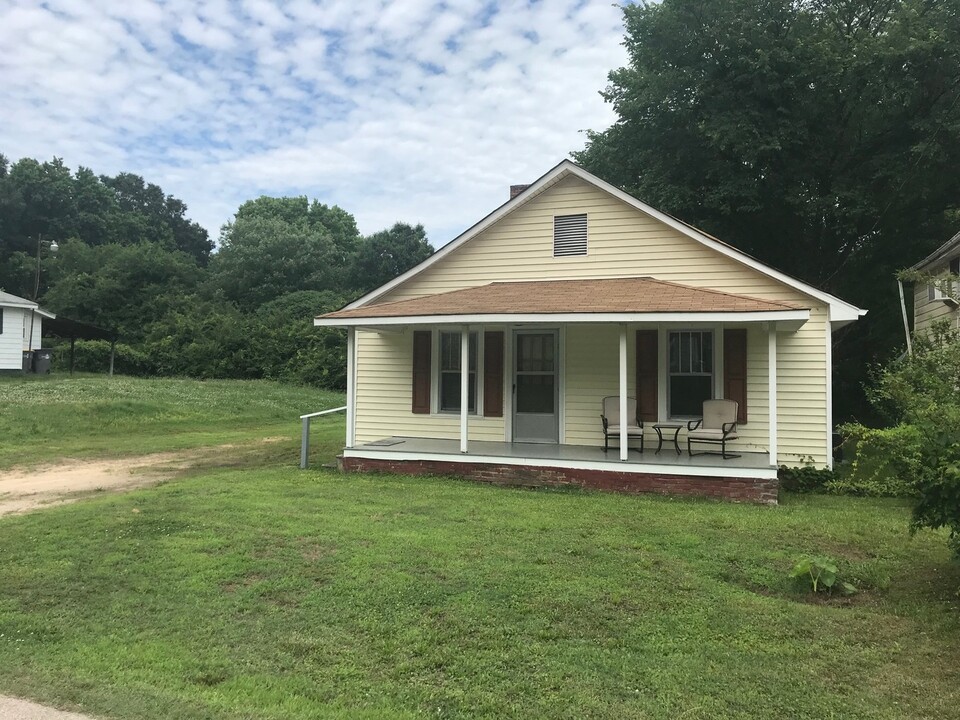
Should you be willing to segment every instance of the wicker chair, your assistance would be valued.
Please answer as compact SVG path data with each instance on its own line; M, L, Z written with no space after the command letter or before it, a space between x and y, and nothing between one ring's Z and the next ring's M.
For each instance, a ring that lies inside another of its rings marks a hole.
M608 396L603 398L601 419L605 441L604 452L608 451L611 437L619 442L620 432L620 396ZM644 452L643 423L639 418L636 398L627 398L627 438L639 438L640 442L639 452Z
M721 448L720 454L724 459L740 457L740 454L726 453L726 443L737 438L737 420L739 404L735 401L724 399L704 400L702 419L688 422L687 428L688 432L687 436L688 452L691 456L696 455L692 450L692 443L720 444ZM718 454L704 451L696 454Z

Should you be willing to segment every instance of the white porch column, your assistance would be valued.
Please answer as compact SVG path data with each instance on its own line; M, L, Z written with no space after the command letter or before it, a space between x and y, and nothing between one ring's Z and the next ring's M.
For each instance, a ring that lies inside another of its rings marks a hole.
M346 382L347 388L346 407L346 448L354 448L355 440L356 378L356 331L354 327L349 327L347 333L347 371Z
M621 324L619 340L619 378L620 438L620 459L625 462L628 458L627 407L627 328L626 324Z
M776 322L770 322L768 326L768 387L769 409L769 461L771 466L777 466L778 448L777 444L778 430L778 420L777 409L778 405L777 386L777 345Z
M469 410L468 406L469 392L469 338L470 336L468 324L461 327L461 361L460 365L461 377L461 395L460 399L461 403L460 418L460 450L463 454L468 452L468 424Z

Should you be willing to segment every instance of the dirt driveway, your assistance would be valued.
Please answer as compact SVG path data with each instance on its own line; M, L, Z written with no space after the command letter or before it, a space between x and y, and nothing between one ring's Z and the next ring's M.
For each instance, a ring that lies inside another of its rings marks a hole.
M94 720L88 716L59 710L47 707L28 701L10 697L0 696L0 717L4 720Z
M0 471L0 516L15 514L75 501L96 492L125 490L150 485L173 477L182 471L199 465L208 464L232 450L240 450L240 445L222 445L189 450L110 459L70 460L59 463ZM254 445L278 441L282 438L266 438Z

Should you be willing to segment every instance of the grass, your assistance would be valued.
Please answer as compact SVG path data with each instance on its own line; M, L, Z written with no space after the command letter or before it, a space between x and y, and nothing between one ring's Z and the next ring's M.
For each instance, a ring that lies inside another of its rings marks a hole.
M200 381L185 379L143 379L123 377L53 375L44 377L0 376L0 467L79 457L157 452L242 442L269 437L283 437L285 452L299 435L299 415L341 405L344 395L316 389L264 381Z
M960 716L960 568L951 562L942 533L908 534L909 509L899 501L819 496L787 496L779 508L596 493L507 489L447 479L338 474L328 470L297 471L295 452L253 458L234 469L200 469L153 488L93 499L0 521L0 691L116 718L481 718L948 718ZM862 592L852 599L810 600L786 579L794 560L803 553L829 553ZM342 418L319 424L318 459L331 456L342 438ZM253 384L252 394L306 392ZM87 425L74 425L64 442L80 442ZM161 407L164 386L145 381Z

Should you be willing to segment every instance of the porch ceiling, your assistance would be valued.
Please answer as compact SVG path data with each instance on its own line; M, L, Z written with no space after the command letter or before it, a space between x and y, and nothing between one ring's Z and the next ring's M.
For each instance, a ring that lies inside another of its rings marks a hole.
M395 324L482 322L535 322L544 321L587 322L688 321L692 319L704 321L804 321L809 318L809 309L793 304L693 287L646 277L579 280L501 282L412 299L336 311L316 318L314 323L319 326L351 326Z

